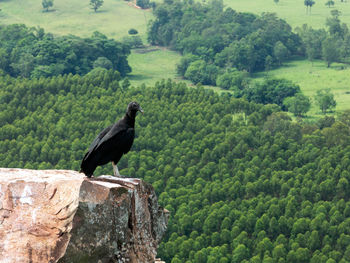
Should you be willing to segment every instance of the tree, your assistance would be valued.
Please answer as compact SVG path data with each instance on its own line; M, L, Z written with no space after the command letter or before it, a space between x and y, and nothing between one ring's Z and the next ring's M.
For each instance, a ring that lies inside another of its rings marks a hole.
M149 8L150 6L150 0L136 0L136 5L142 8L143 9Z
M105 0L90 0L90 4L92 9L93 9L96 13L98 9L103 5L104 1Z
M42 5L45 10L46 8L46 12L48 12L49 8L53 6L53 0L42 0Z
M329 33L331 37L333 37L337 39L344 39L345 35L347 35L348 31L346 24L341 24L341 19L340 21L339 17L341 14L341 12L339 10L335 9L333 10L331 10L331 17L326 19L326 25L328 28Z
M216 84L216 80L218 73L218 67L212 64L208 64L203 60L198 60L196 61L191 63L188 67L185 73L184 78L189 79L196 84L201 83L201 84L214 85Z
M130 35L134 35L138 34L138 31L136 29L132 28L128 30L128 34Z
M123 89L127 89L131 84L128 78L129 77L125 77L122 83L122 87Z
M335 6L333 5L335 4L333 0L330 0L328 1L324 4L330 8L331 6Z
M285 106L283 104L283 100L288 97L294 96L296 93L300 92L300 87L292 82L286 79L269 78L265 78L262 82L256 82L246 87L242 90L238 90L239 92L235 92L234 96L239 97L245 97L249 101L253 101L257 103L268 104L276 104L282 107L283 110L285 110Z
M296 116L301 116L307 112L308 112L311 106L310 99L306 96L301 93L297 93L294 97L286 97L288 98L284 99L283 104L285 105L289 112L291 112Z
M309 59L312 63L314 59L321 58L322 56L322 42L327 38L328 34L324 29L314 29L304 24L303 26L296 29L296 30L301 38L303 43L305 47L305 51L308 59Z
M280 66L284 60L285 61L289 57L290 53L289 51L284 44L280 41L277 41L274 47L274 55L279 64Z
M327 111L336 107L336 102L334 98L334 96L331 92L330 89L322 89L317 91L315 96L315 100L321 110L324 115Z
M323 59L327 62L327 67L330 67L331 63L338 61L340 56L339 51L339 47L338 49L339 44L337 40L337 39L329 37L323 41L322 44L322 55Z
M243 260L248 258L249 254L249 252L245 245L244 244L240 244L234 249L231 263L239 263L243 261Z
M19 72L19 74L23 77L30 77L31 72L34 68L34 62L35 60L32 54L28 53L23 53L25 54L22 54L18 62L16 63L12 63L11 66L15 71Z
M227 90L232 89L230 90L239 89L243 89L244 85L244 83L248 78L248 73L236 70L232 70L232 71L219 75L216 81L216 85L222 88Z
M274 3L277 4L279 3L279 0L274 0Z
M315 3L315 1L311 0L304 0L304 4L306 7L307 8L306 11L307 15L309 12L311 15L311 8Z
M99 67L107 69L112 69L113 67L113 65L111 61L105 57L98 57L94 62L93 64L93 68L97 68Z
M273 63L273 59L269 54L265 59L265 69L267 72L271 70Z
M139 48L143 47L143 43L141 37L137 35L129 35L131 36L127 36L123 37L122 42L127 45L131 48Z

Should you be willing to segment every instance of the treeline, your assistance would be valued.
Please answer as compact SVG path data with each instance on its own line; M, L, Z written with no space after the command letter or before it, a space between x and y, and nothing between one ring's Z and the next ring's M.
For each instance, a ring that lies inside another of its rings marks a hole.
M212 0L207 5L194 1L167 0L162 4L157 5L154 12L156 18L150 25L148 32L148 38L151 44L168 46L180 52L184 55L178 67L178 74L196 83L215 85L218 77L233 67L239 71L254 72L270 68L275 65L280 65L291 56L300 54L301 42L299 36L292 32L291 28L285 21L278 18L273 14L265 13L260 16L249 13L236 12L230 8L224 9L222 0Z
M318 59L322 59L326 61L328 68L334 62L343 62L348 63L350 55L350 35L348 27L345 23L341 23L340 17L341 13L337 10L331 10L331 17L326 19L326 26L327 30L323 29L314 29L306 25L303 26L296 29L298 33L302 40L304 52L306 57L311 61Z
M82 157L97 133L123 115L127 104L133 100L138 101L146 112L136 120L136 137L132 150L120 161L121 174L142 178L153 184L158 194L160 203L171 211L168 231L159 248L159 256L168 263L238 263L251 262L326 263L350 261L350 112L346 112L337 118L327 117L315 123L300 123L292 121L278 106L257 104L200 88L188 88L184 85L166 81L158 82L155 87L121 88L119 74L111 70L96 69L85 76L69 75L37 79L15 79L8 76L0 78L0 167L51 168L78 170ZM110 164L97 169L96 174L112 174L112 168Z
M334 62L340 62L349 63L350 51L350 36L348 26L340 21L341 12L337 10L331 10L331 17L326 20L326 29L314 29L306 25L296 29L296 33L292 32L291 28L284 20L277 18L275 14L265 13L259 16L254 14L238 12L223 6L222 0L212 0L206 3L200 3L195 1L165 0L162 4L157 4L154 10L155 20L151 22L148 31L148 40L152 44L167 46L182 53L183 57L177 67L178 74L194 83L198 83L218 86L225 89L243 88L248 87L249 73L260 71L268 71L275 67L281 66L285 61L295 56L304 57L310 60L321 59L327 63L328 67Z
M29 28L24 25L15 24L13 25L0 25L0 73L7 74L16 77L37 78L55 76L62 74L78 74L83 75L88 73L94 68L100 67L119 71L122 76L132 71L126 58L130 54L130 50L128 46L107 37L99 32L94 32L90 38L81 38L73 35L63 36L54 36L49 33L45 33L42 28Z

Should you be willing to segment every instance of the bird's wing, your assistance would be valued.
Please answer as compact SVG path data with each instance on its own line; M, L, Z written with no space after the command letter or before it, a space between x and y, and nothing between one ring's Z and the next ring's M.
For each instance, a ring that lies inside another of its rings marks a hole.
M91 144L88 151L85 155L83 159L83 161L87 159L92 152L94 151L101 141L106 134L110 131L113 126L114 125L111 125L101 131L94 140Z
M123 153L126 154L131 149L133 142L135 133L134 128L129 128L126 132L123 138L123 143L122 145L123 149Z
M130 127L127 127L123 125L118 125L120 126L114 127L108 132L94 149L94 152L98 153L102 153L105 155L109 155L113 152L114 156L110 156L112 161L114 157L120 156L119 158L124 154L128 152L133 144L134 136L134 129Z
M114 124L115 125L110 126L110 128L100 141L98 143L97 147L101 146L103 144L108 141L109 141L114 138L114 139L119 136L119 134L124 132L127 131L128 127L122 120L121 120Z

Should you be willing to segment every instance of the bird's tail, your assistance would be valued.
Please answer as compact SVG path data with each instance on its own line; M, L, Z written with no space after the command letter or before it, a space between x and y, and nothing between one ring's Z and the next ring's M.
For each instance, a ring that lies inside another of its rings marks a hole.
M84 159L81 164L81 168L79 172L82 173L84 173L88 178L89 176L89 178L93 176L93 172L94 172L96 168L97 167L93 165L86 160Z

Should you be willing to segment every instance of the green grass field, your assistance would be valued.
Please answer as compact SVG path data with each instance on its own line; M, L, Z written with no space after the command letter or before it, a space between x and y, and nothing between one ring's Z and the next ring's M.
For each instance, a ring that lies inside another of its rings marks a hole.
M144 83L148 85L153 85L157 81L163 79L169 79L167 78L175 79L177 78L176 69L176 65L182 57L176 52L167 50L167 49L155 47L149 47L144 49L139 49L133 50L128 60L132 68L132 73L128 76L132 85L138 86Z
M267 74L271 76L279 77L288 79L300 85L302 92L312 99L312 107L308 115L321 115L320 111L317 107L313 99L318 89L330 88L335 97L336 103L337 101L336 112L338 112L350 108L350 67L348 68L344 65L335 63L329 68L327 68L326 63L322 61L316 61L312 63L310 61L302 60L296 60L285 64L285 66L271 71ZM257 79L261 78L267 73L261 73L254 75Z
M338 9L343 14L339 17L344 23L350 24L350 2L343 1L343 3L339 0L335 0L335 4L333 8L325 7L326 0L317 0L311 10L311 14L306 15L306 8L303 0L279 0L279 4L275 4L273 0L224 0L225 7L230 7L235 10L255 13L260 14L263 12L271 12L276 13L279 17L284 19L291 25L293 29L304 24L307 24L315 28L319 28L324 27L326 18L330 16L330 11L333 9Z
M150 10L141 10L129 5L125 0L104 0L103 6L95 13L91 8L89 4L89 0L72 1L66 0L54 0L54 5L51 12L43 12L41 0L33 0L29 1L21 0L6 0L0 2L0 23L5 24L22 23L28 26L39 26L45 29L45 31L60 35L71 34L86 37L90 36L95 31L100 31L108 36L116 39L120 39L127 34L130 28L134 28L138 30L141 36L145 37L148 21L152 18L152 14Z

